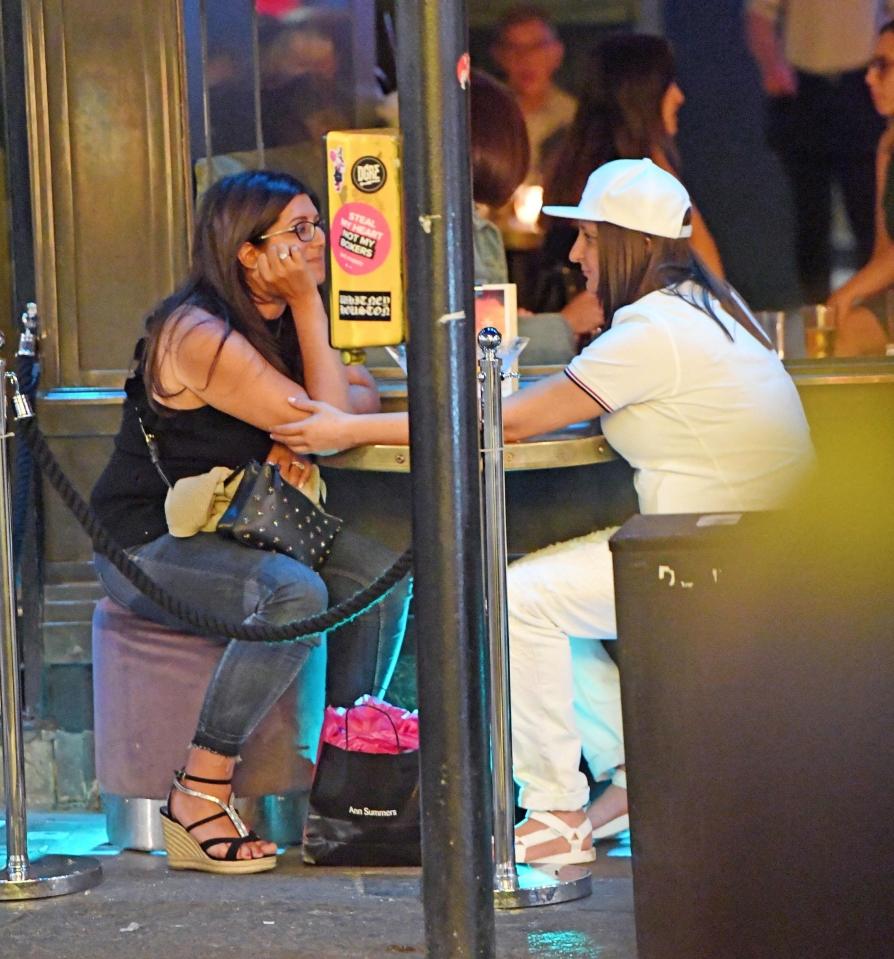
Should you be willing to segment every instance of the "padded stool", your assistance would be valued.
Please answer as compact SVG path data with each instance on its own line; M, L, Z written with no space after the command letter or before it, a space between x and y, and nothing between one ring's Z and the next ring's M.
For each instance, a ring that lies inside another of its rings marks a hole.
M110 843L123 848L150 850L164 848L157 808L166 800L174 770L181 767L193 735L208 684L225 647L205 637L178 632L137 616L107 597L97 603L93 617L93 680L96 771L106 813ZM300 842L307 796L311 783L323 715L326 656L325 642L309 654L298 678L302 692L299 699L295 682L277 702L245 743L233 780L239 806L259 833L280 844Z

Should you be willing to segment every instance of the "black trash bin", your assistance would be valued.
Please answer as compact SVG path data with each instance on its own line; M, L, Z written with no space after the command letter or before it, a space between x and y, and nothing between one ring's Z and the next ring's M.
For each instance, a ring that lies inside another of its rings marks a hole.
M738 514L727 516L635 516L612 539L618 614L619 650L630 803L638 959L878 959L894 955L894 606L889 564L831 537L820 543L802 521L779 514Z

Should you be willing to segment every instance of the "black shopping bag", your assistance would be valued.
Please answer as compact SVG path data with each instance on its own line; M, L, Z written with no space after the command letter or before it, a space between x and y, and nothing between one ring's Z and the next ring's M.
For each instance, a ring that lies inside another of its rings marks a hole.
M342 748L331 742L323 742L311 790L303 843L303 860L309 864L347 866L412 866L421 865L419 785L419 754L417 749L393 753L371 753ZM352 744L346 734L345 741L349 748Z

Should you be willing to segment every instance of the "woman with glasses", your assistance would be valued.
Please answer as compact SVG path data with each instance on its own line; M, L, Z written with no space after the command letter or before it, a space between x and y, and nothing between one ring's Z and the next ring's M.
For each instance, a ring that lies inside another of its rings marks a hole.
M891 162L894 142L894 19L881 28L874 54L867 67L866 80L875 108L889 123L879 140L876 157L876 210L873 252L867 264L829 297L828 305L835 308L839 328L834 352L840 356L878 355L885 354L886 342L894 341L894 316L888 320L888 310L894 311L894 303L890 307L885 292L894 286L894 166Z
M196 221L192 266L184 284L150 312L127 385L123 417L111 459L93 491L92 507L119 544L163 588L227 619L252 624L280 625L316 614L368 584L394 561L392 552L344 527L336 537L330 557L319 573L284 555L245 547L201 526L170 533L164 507L170 483L210 473L215 467L239 468L252 459L278 464L283 479L319 500L319 471L311 459L270 441L270 428L294 414L290 398L317 399L345 412L376 412L378 395L370 375L360 367L345 367L328 342L328 320L318 288L325 278L325 240L317 205L303 185L288 175L253 170L219 180L204 196ZM232 809L230 782L242 743L297 676L317 635L298 642L265 643L221 640L227 645L209 686L183 770L177 774L163 815L171 867L235 874L266 870L276 865L276 846L248 832ZM334 633L329 640L328 701L347 705L364 693L384 694L403 639L408 589L404 582L374 608ZM109 596L139 615L181 630L185 627L146 599L100 555L95 566Z

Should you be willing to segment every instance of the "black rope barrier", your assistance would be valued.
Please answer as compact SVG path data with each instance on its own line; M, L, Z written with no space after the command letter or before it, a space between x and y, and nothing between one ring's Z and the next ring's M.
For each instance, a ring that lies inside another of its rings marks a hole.
M224 621L168 593L143 572L106 531L88 505L66 477L34 419L23 419L17 423L17 434L24 439L45 476L90 538L96 551L106 557L137 589L160 607L202 635L218 637L223 636L246 641L277 642L293 640L336 628L348 622L382 600L390 589L410 571L412 564L412 550L408 549L372 583L337 605L319 614L280 626L259 624L249 625Z

